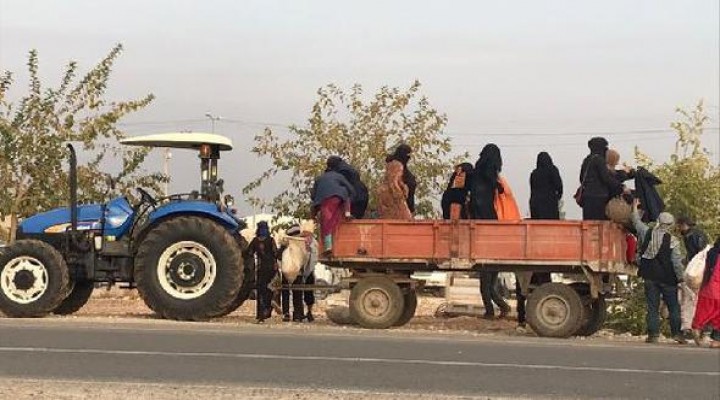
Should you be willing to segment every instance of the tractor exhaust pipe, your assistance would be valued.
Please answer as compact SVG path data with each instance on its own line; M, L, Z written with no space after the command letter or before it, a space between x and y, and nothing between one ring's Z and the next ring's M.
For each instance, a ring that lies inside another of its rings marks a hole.
M77 232L78 220L77 193L77 189L78 185L77 180L77 161L75 149L71 144L67 144L70 155L69 186L70 193L69 206L70 212L71 232Z

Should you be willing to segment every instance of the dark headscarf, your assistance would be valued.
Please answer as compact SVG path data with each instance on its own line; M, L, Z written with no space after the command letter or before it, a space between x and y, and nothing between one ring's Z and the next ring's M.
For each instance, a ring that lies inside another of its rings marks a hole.
M329 157L326 162L326 171L337 171L340 166L343 162L342 158L334 155Z
M605 153L607 152L609 144L605 138L601 137L592 137L588 142L588 147L592 154L601 155L605 158Z
M399 161L406 167L409 161L412 150L410 146L406 144L400 144L395 150L393 154L391 155L392 159Z
M497 145L490 143L483 148L475 165L475 169L476 173L486 178L496 180L502 169L502 159L500 150Z
M403 165L403 181L408 187L407 204L412 214L415 212L415 193L417 185L417 181L415 176L410 170L407 165L411 157L412 149L409 145L403 143L398 146L393 153L386 158L386 162L397 161Z
M261 238L266 238L270 236L270 231L268 223L265 221L261 221L257 223L256 233L256 237Z
M554 165L553 161L549 153L545 152L540 152L537 157L536 168L539 169L551 169L555 166Z

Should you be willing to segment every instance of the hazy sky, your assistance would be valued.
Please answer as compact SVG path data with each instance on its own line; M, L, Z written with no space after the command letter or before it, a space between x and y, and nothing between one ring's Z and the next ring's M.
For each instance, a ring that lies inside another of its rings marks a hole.
M383 85L404 86L419 78L432 104L450 117L447 129L458 151L468 150L474 159L486 142L500 144L505 162L504 171L516 193L522 209L527 211L528 177L539 151L549 151L564 175L568 215L579 215L570 196L577 186L579 163L587 152L587 138L603 133L629 162L635 145L662 159L672 151L674 135L668 129L676 106L690 106L703 97L713 118L712 127L719 126L719 0L633 1L629 0L592 2L564 1L180 1L0 0L0 69L15 71L19 89L24 86L26 55L31 47L39 50L42 76L49 82L57 82L63 65L72 58L89 69L119 41L126 46L112 76L110 96L117 99L137 98L151 91L158 98L150 107L127 120L124 126L130 134L145 134L185 129L210 131L206 111L222 117L215 131L233 138L236 149L220 162L228 189L237 196L240 188L260 171L262 166L249 151L253 137L265 124L304 124L318 88L328 83L364 85L368 93ZM198 188L196 155L176 151L171 164L171 192ZM718 129L707 130L705 144L713 153L718 153ZM161 169L161 158L155 155L147 167Z

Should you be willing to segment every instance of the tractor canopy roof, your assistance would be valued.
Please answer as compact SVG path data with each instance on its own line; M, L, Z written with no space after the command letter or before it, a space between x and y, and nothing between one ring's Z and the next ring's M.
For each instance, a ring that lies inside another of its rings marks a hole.
M132 145L152 147L182 148L199 150L202 145L209 145L215 147L220 151L228 151L233 149L232 141L228 138L217 134L193 132L191 133L167 133L139 136L122 139L119 142L125 145Z

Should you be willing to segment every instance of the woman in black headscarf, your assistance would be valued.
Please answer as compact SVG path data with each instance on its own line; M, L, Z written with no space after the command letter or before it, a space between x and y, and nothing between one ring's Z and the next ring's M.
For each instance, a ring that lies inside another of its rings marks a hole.
M271 316L273 294L268 285L270 284L277 272L277 261L278 249L276 243L271 235L268 223L264 221L257 222L256 236L250 243L244 255L252 259L256 259L256 320L260 323Z
M498 190L502 191L502 187L498 184L499 174L502 168L502 158L499 148L494 144L488 144L482 150L473 172L470 186L471 194L470 206L473 219L497 219L497 215L494 204L495 196Z
M391 155L387 157L386 162L397 161L403 165L403 173L402 180L408 186L407 205L412 215L415 213L415 193L417 185L416 177L414 175L408 168L408 163L411 157L412 149L408 144L400 144Z
M537 162L536 169L531 173L530 180L530 187L531 191L530 200L530 213L532 219L559 219L559 202L562 197L563 191L563 185L558 168L554 165L550 155L546 152L540 152L537 157Z
M499 174L502 168L502 160L500 149L494 144L488 144L482 150L473 172L470 185L471 209L473 219L481 219L498 220L494 202L496 194L503 189L499 182ZM479 274L481 295L485 310L484 318L491 319L495 317L493 301L500 309L500 319L509 314L510 307L498 292L498 272L481 271Z
M623 193L623 185L613 175L607 167L606 159L606 155L608 148L608 144L607 140L601 137L594 137L587 143L591 153L583 160L580 173L580 181L582 188L582 198L583 220L607 220L608 218L605 213L605 209L608 202L613 197Z

